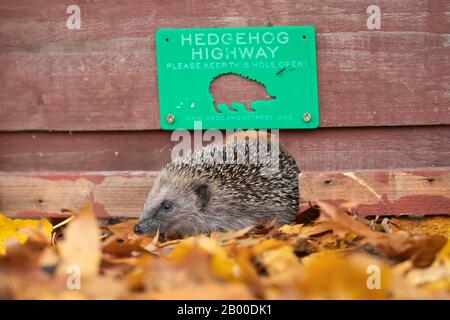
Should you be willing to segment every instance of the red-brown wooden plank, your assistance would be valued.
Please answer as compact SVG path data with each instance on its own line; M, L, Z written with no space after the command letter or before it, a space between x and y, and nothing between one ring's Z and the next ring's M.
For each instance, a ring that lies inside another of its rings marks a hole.
M149 172L97 172L75 173L71 172L55 173L5 173L0 171L0 213L5 213L9 216L18 217L54 217L71 215L69 211L75 211L88 201L92 201L94 210L97 216L105 218L113 216L128 217L137 217L140 212L157 173Z
M397 0L379 2L382 12L382 30L368 31L366 25L368 2L360 0L345 1L283 0L216 1L213 5L200 0L180 1L160 1L150 0L118 2L97 2L71 1L81 6L82 30L70 30L65 27L67 4L56 0L16 1L9 0L0 2L0 130L50 129L55 130L131 130L159 128L159 118L155 58L154 32L159 27L215 27L268 25L316 25L318 32L317 44L318 50L320 104L322 127L360 126L429 125L450 124L450 74L450 51L448 47L450 24L450 3L446 0L425 1Z
M308 207L308 200L319 200L331 202L337 205L348 202L358 204L357 211L359 215L404 215L441 214L450 215L450 167L445 168L439 168L407 170L342 172L305 172L300 175L300 193L302 202L300 207Z
M320 129L312 131L290 130L281 132L281 142L295 157L300 168L305 171L326 171L368 169L385 169L407 167L429 167L450 166L450 126L433 126L429 127L367 128L350 128ZM80 132L68 133L54 132L50 133L38 132L0 133L0 171L121 171L138 170L159 171L164 164L170 160L171 147L176 143L170 141L170 133L156 130L145 132Z
M138 217L157 172L104 172L72 173L68 172L56 173L12 173L0 172L0 211L14 217L67 216L67 209L74 210L80 207L89 199L93 200L95 213L100 217ZM450 214L450 166L440 168L429 168L386 171L382 170L337 172L303 172L299 177L301 207L303 208L312 200L321 200L339 204L345 202L359 203L358 211L359 215L390 215L409 214L413 215L440 214Z

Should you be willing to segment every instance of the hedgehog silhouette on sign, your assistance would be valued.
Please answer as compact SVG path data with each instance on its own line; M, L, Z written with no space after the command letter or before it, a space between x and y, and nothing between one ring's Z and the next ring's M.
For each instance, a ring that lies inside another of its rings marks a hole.
M234 73L225 73L214 78L211 83L209 89L214 101L214 107L217 112L221 113L218 107L219 104L226 104L230 111L238 111L232 107L231 103L234 102L244 104L245 108L248 112L252 112L256 111L250 107L253 101L260 100L272 100L277 98L268 94L265 85L253 79Z

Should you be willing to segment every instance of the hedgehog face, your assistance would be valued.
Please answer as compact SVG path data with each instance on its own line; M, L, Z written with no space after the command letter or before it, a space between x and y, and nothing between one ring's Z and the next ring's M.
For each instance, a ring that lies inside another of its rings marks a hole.
M175 181L160 179L149 194L139 221L135 228L136 234L153 233L158 230L162 233L171 238L177 238L199 233L205 232L203 225L204 218L202 214L202 210L209 200L209 188L207 184L199 182L192 183L192 179L184 183L178 179Z

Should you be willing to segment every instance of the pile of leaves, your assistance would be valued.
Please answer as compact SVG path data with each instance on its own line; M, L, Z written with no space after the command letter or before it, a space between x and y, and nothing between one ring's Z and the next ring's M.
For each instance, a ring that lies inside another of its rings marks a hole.
M399 218L367 219L356 216L354 208L347 206L337 208L326 203L318 202L299 215L295 224L278 226L275 220L261 226L255 226L232 232L210 234L174 240L164 239L161 235L139 236L133 233L134 219L115 224L99 225L93 213L92 206L88 204L67 220L52 226L48 221L13 220L0 216L0 298L5 299L411 299L450 299L450 217L440 217L411 220Z

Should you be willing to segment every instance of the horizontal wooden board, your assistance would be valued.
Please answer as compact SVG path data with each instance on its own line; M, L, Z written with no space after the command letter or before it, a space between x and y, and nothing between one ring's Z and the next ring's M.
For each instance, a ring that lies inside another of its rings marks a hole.
M0 133L0 171L159 171L164 164L170 161L172 147L178 142L171 142L171 133L156 130L144 132L110 132L106 133L84 132L64 133L60 132L44 133L34 132ZM292 130L281 131L281 143L295 158L302 171L326 171L368 169L385 169L408 167L429 167L450 166L450 126L432 126L430 127L367 128L350 128L320 129L312 131Z
M46 217L65 216L70 215L67 210L78 210L88 199L93 201L95 213L100 217L118 216L129 217L135 217L139 215L147 195L152 185L156 173L150 172L114 172L80 173L53 173L47 174L43 173L29 174L18 173L12 174L0 172L0 211L12 217L34 217L39 216Z
M94 202L94 210L99 217L136 217L140 214L143 204L156 176L157 172L113 172L67 173L0 173L0 211L12 217L67 216L67 210L75 210L82 206L84 202L90 199ZM305 208L309 201L322 200L339 204L345 202L359 203L358 212L361 215L436 214L450 214L450 167L414 170L327 172L304 172L299 176L301 208Z
M380 171L338 172L305 172L300 175L300 192L303 202L301 206L306 207L309 200L320 200L340 204L347 202L358 204L358 214L365 215L408 214L414 215L429 214L450 214L450 167L444 168L405 170Z
M358 0L335 1L293 0L279 0L219 1L207 5L201 0L177 1L142 0L118 2L73 0L69 4L78 4L81 9L81 30L66 29L66 9L68 5L57 0L7 0L0 3L0 130L135 130L159 128L159 117L154 36L157 28L258 26L265 25L315 25L318 31L317 42L321 127L367 126L433 125L450 123L450 53L449 47L450 3L446 0L401 0L381 1L382 19L381 30L369 31L366 26L368 1Z

